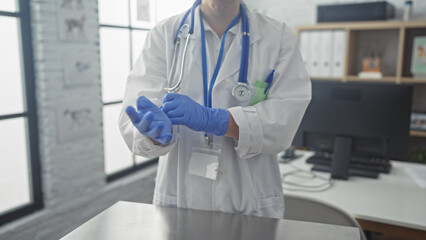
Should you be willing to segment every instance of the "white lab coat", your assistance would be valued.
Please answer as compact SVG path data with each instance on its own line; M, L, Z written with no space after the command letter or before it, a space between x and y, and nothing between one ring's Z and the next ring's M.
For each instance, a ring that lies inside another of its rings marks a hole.
M140 134L132 124L124 110L127 105L135 106L137 97L144 95L160 106L172 62L174 45L173 40L183 14L168 19L158 24L147 37L142 53L128 79L123 102L123 109L119 118L119 128L126 143L133 153L150 158L160 157L159 162L153 203L157 205L238 213L249 215L282 218L284 209L283 189L276 154L290 146L311 97L311 84L300 53L296 36L285 24L247 10L250 26L250 50L248 74L248 82L254 91L253 85L256 80L264 81L271 70L275 68L276 72L267 100L252 106L236 101L230 92L237 83L240 65L241 43L241 30L239 29L224 59L213 90L213 107L228 109L239 127L239 140L226 137L214 137L213 141L222 144L222 151L219 160L219 168L222 174L214 181L188 173L193 141L202 141L203 133L193 131L183 126L174 126L172 142L167 145L154 145L150 139ZM186 57L186 64L180 93L186 95L203 105L202 69L199 12L197 7L195 18L195 28Z

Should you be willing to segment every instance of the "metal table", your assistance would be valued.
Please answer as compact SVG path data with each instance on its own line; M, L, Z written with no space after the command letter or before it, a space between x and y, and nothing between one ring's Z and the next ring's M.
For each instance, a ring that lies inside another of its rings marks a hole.
M317 239L339 240L343 239L350 240L360 239L359 229L355 228L323 224L257 217L215 212L155 206L146 204L127 202L118 202L62 238L63 240L78 239L101 239L105 240L120 239L131 240L135 239L170 240L206 240L210 239L231 240L245 239L243 240L274 239L298 240Z

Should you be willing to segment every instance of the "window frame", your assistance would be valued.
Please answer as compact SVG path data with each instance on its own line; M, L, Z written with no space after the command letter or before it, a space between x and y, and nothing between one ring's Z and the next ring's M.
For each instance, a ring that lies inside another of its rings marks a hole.
M21 51L23 85L23 90L24 104L26 104L26 110L22 113L3 115L0 116L0 121L2 120L25 117L27 125L26 125L28 149L28 166L31 171L31 175L29 178L31 182L30 192L32 199L31 203L6 212L0 215L0 226L34 212L43 208L43 200L41 174L40 155L39 151L38 126L35 81L35 76L33 62L33 55L30 6L29 1L21 0L17 0L18 6L18 12L12 12L0 11L0 16L14 17L18 19L20 24L18 31L21 37Z
M132 159L133 165L118 171L114 172L110 174L105 173L106 177L106 182L109 183L127 176L131 174L146 168L150 166L158 163L158 158L149 159L142 163L137 164L135 154L132 153ZM128 21L129 21L127 25L119 25L103 24L99 23L99 32L102 28L113 29L124 29L129 30L129 51L130 60L129 58L131 69L133 65L133 31L151 31L151 28L135 27L132 26L131 11L131 4L130 0L128 0ZM115 105L122 104L122 100L116 101L104 101L102 98L102 113L104 108L111 105ZM101 85L102 83L102 74L101 76ZM105 154L103 159L105 163ZM129 73L131 70L129 68ZM101 65L102 68L102 62Z

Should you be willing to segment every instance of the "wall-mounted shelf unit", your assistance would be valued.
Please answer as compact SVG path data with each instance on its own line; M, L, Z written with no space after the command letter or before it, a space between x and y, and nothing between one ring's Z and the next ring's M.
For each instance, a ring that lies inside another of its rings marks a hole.
M338 78L334 77L329 78L322 76L321 77L311 76L313 80L355 81L367 81L397 83L407 83L426 84L426 78L414 78L410 71L413 40L417 36L426 36L426 21L376 21L372 22L353 22L331 23L324 23L308 26L300 26L296 28L299 37L302 32L312 31L344 31L346 42L344 56L344 72L343 76ZM358 75L362 68L362 58L368 53L366 48L373 48L377 49L382 57L382 67L383 77L379 79L373 79L359 78Z

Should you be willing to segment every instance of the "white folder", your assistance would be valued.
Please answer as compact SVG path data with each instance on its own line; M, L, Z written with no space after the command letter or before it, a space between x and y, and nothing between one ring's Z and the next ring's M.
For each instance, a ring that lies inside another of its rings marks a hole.
M320 60L319 62L318 77L330 77L331 75L331 70L332 50L332 31L321 31L320 33L320 37L321 47L318 52L320 52L319 58Z
M309 74L311 74L310 55L310 46L311 32L309 31L304 31L300 33L300 49L303 60L305 64L305 66Z
M319 77L320 73L320 69L321 53L322 46L321 41L321 32L319 31L312 31L311 34L310 42L309 63L312 77Z
M333 54L332 61L331 76L335 78L341 78L344 76L345 54L346 36L346 32L343 30L335 30L337 31L333 31L333 50L332 49Z

